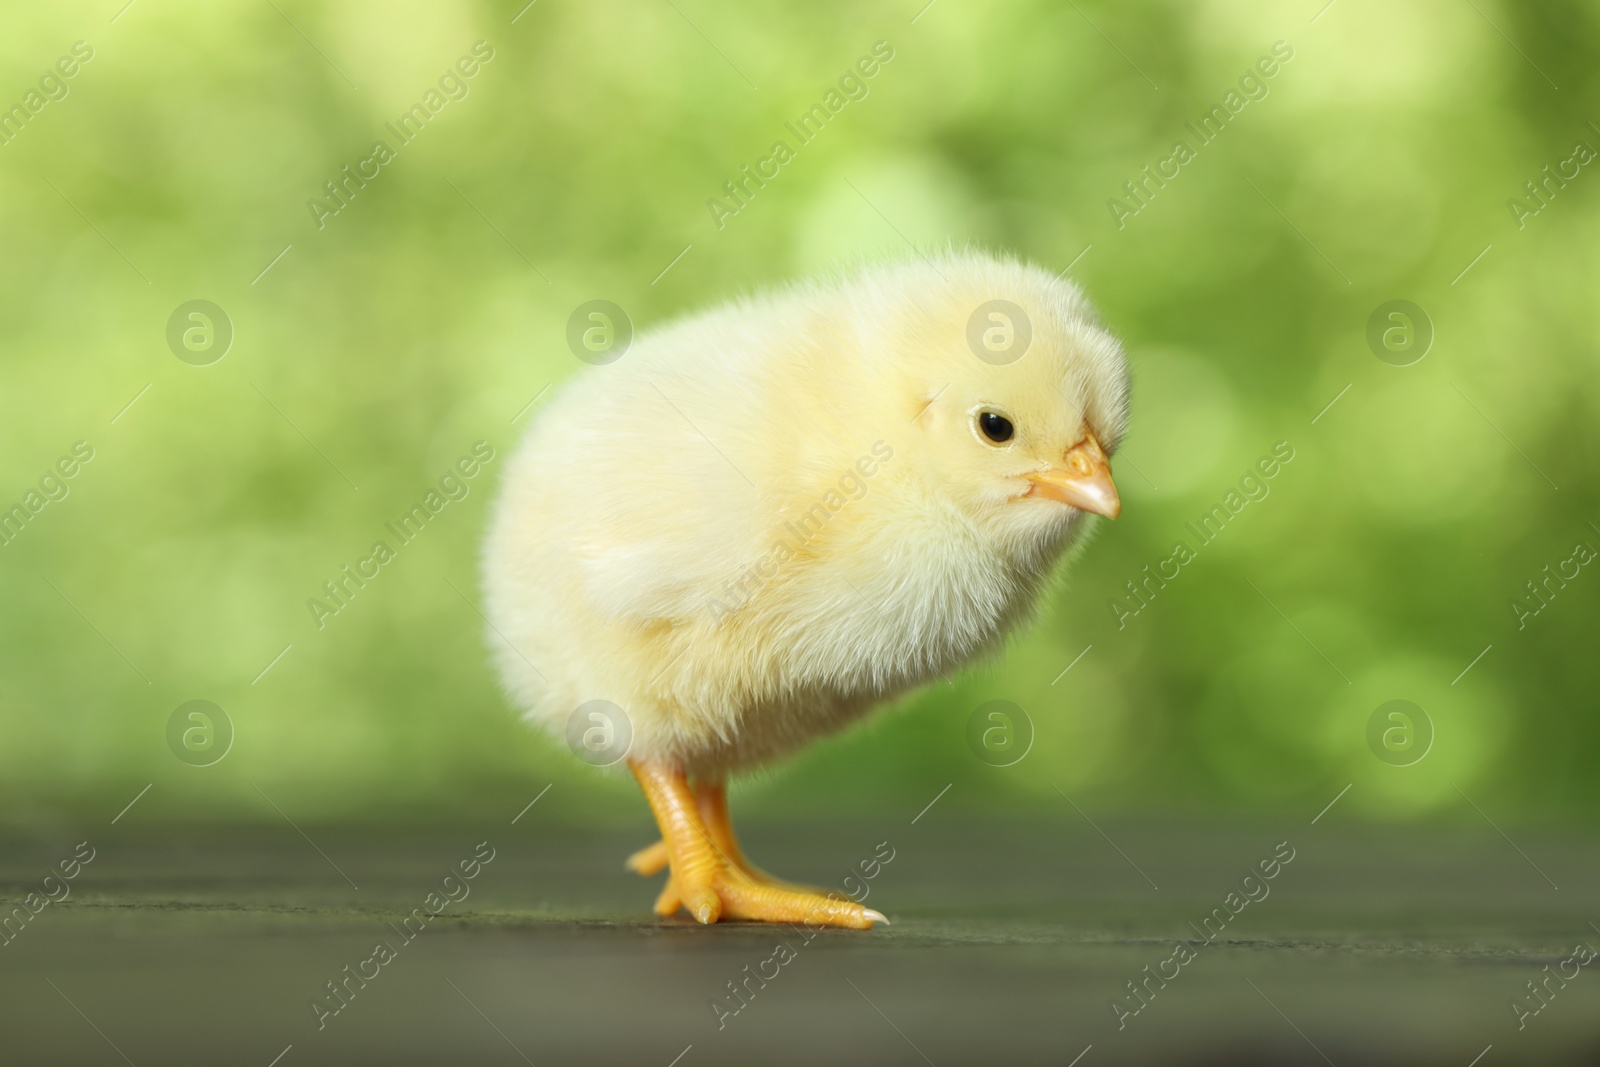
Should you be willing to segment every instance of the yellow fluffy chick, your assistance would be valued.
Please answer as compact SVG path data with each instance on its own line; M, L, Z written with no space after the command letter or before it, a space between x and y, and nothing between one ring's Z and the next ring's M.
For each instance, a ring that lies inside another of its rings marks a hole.
M627 759L656 816L663 840L628 861L641 874L671 868L656 912L666 916L684 907L702 924L732 918L869 927L884 916L850 901L774 881L746 862L727 823L725 776L780 757L996 647L1031 614L1058 558L1082 533L1088 511L1115 517L1121 507L1108 465L1127 423L1128 383L1124 355L1076 287L1036 267L975 253L951 253L740 300L641 335L616 363L584 369L547 402L509 464L485 548L484 591L496 660L513 701L594 764Z

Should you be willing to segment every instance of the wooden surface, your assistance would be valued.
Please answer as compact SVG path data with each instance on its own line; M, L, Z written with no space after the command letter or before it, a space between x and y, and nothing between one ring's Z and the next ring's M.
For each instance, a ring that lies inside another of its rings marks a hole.
M1361 1064L1537 1064L1600 1063L1600 961L1578 970L1520 1030L1512 1002L1583 942L1600 948L1600 856L1593 840L1514 831L1515 847L1494 833L1376 830L1299 819L1215 828L1090 823L966 823L939 818L756 827L745 834L756 861L788 877L861 893L895 923L868 933L654 921L648 910L659 883L623 871L623 856L646 841L644 830L580 833L541 824L537 807L516 824L376 833L323 829L166 831L106 826L13 839L0 850L0 876L8 901L40 889L44 874L87 838L96 851L63 902L44 906L0 950L0 1062L10 1064L273 1064L509 1064L740 1064ZM349 965L377 974L322 1023L310 1002ZM1295 857L1270 880L1243 886L1263 898L1228 912L1227 895L1284 841ZM1177 974L1121 1025L1111 1006L1149 967ZM457 895L406 942L399 923L445 889ZM495 857L458 885L444 877L486 840ZM726 983L763 971L770 976L734 1015ZM871 880L844 881L860 861L893 852ZM381 941L395 953L389 963L363 964ZM1194 958L1177 967L1175 942L1187 938ZM1195 933L1213 915L1209 944Z

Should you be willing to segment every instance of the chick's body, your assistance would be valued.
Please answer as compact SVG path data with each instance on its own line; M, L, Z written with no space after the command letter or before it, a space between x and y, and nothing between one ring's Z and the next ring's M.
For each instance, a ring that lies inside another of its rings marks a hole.
M799 287L727 305L639 337L619 362L582 371L543 406L509 466L485 551L485 596L499 668L513 698L528 716L564 735L574 708L600 698L624 708L633 729L631 756L714 778L778 757L996 646L1032 610L1057 558L1083 528L1082 510L1028 494L1028 476L1088 434L1112 451L1125 423L1126 379L1122 355L1073 287L1036 268L976 255L955 255L870 271L839 283ZM992 406L1016 429L1009 442L987 441L973 429L974 411ZM1010 308L983 316L994 300Z

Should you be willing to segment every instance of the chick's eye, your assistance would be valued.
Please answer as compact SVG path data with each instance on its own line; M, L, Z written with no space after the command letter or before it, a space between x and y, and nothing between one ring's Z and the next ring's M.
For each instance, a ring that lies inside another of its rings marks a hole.
M993 412L985 412L979 414L978 421L979 427L984 436L989 440L996 443L1003 443L1010 440L1014 435L1014 425L1006 418Z

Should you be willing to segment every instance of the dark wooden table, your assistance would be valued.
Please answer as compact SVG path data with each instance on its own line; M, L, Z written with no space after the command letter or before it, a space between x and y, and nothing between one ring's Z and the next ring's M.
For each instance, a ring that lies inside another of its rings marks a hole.
M1578 944L1600 947L1600 856L1594 839L1513 831L1514 846L1496 834L1353 827L1299 818L1222 827L1127 824L964 822L953 819L759 826L746 834L751 851L769 870L868 897L894 924L866 933L654 920L648 911L660 879L639 880L620 865L644 831L576 831L541 822L538 808L514 825L380 832L331 829L57 829L0 845L0 885L12 903L35 891L38 912L12 921L0 952L0 1064L90 1065L637 1064L645 1067L788 1064L1273 1064L1600 1064L1600 964L1569 963ZM42 881L85 838L96 853L69 883ZM868 880L858 864L892 853ZM1292 852L1267 880L1258 866Z

